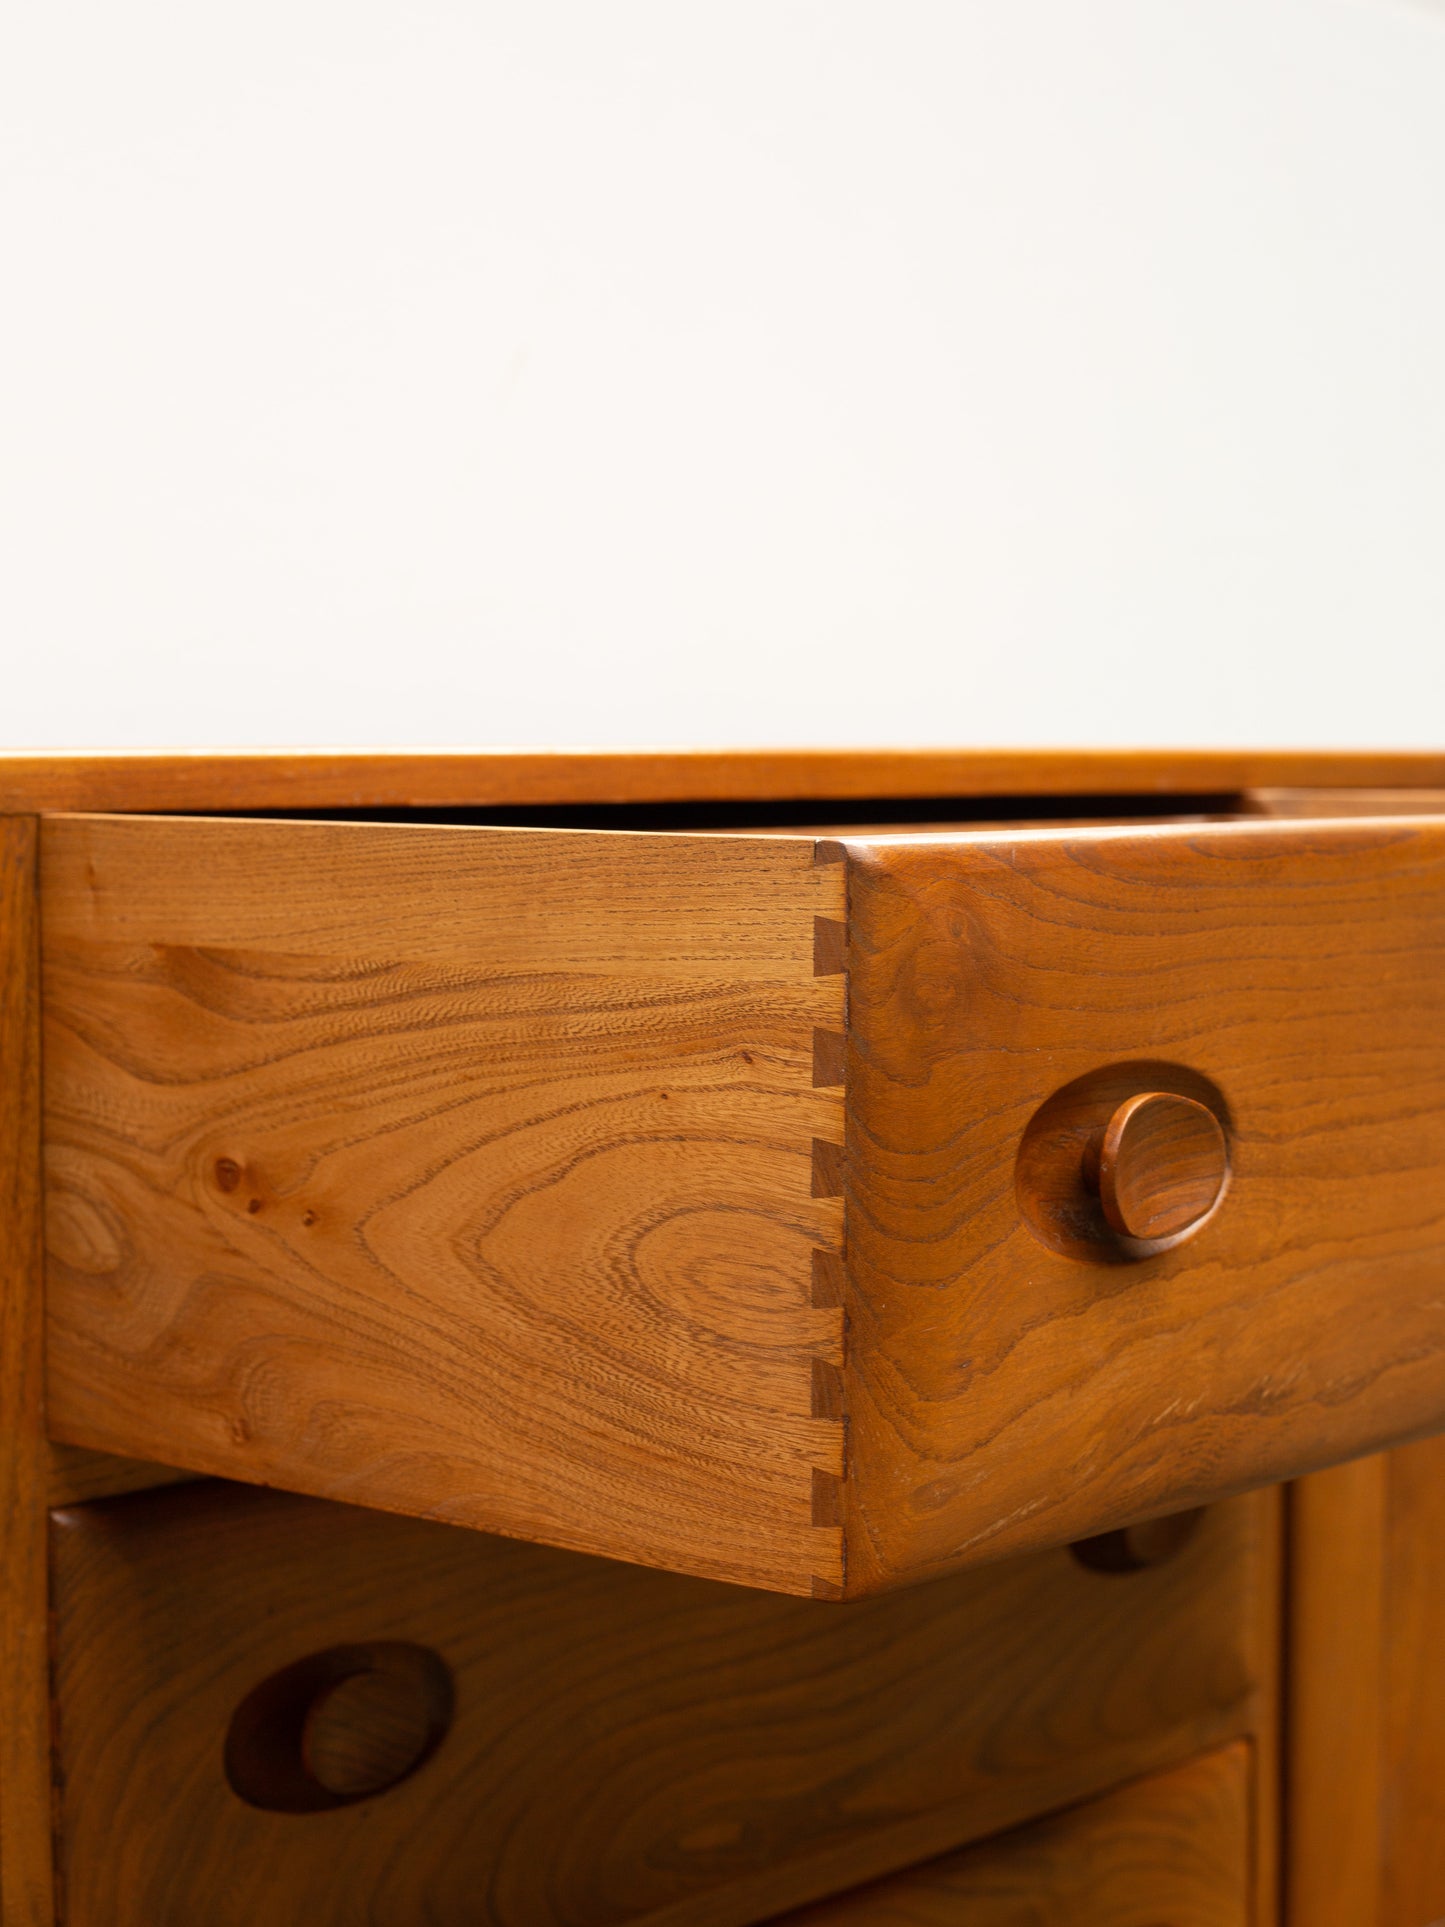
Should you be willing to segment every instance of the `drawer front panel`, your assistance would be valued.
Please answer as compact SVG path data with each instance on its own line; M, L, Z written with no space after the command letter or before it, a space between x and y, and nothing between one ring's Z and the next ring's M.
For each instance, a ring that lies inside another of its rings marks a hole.
M1250 1912L1249 1750L1237 1745L1015 1832L840 1898L791 1915L776 1927L961 1927L1141 1927L1248 1927Z
M1294 1475L1445 1421L1445 825L1417 821L1165 827L849 844L850 1044L848 1061L849 1477L845 1490L849 1589L882 1586ZM1198 1212L1198 1228L1163 1238L1128 1238L1105 1217L1099 1146L1139 1093L1164 1092L1161 1135L1136 1134L1122 1207Z
M282 1494L211 1482L86 1505L52 1515L59 1832L67 1927L310 1927L319 1920L357 1927L602 1927L643 1918L733 1927L840 1890L1226 1742L1256 1725L1269 1641L1276 1502L1263 1494L1212 1509L1173 1558L1135 1573L1107 1571L1055 1550L851 1606L782 1597Z
M814 1143L842 1143L842 1092L815 1084L815 1032L842 1030L842 977L814 973L815 919L841 914L842 878L803 842L379 826L61 818L48 824L43 849L50 1425L68 1442L795 1592L837 1592L842 1566L836 1499L844 1430L827 1392L841 1358L840 1201L814 1195Z

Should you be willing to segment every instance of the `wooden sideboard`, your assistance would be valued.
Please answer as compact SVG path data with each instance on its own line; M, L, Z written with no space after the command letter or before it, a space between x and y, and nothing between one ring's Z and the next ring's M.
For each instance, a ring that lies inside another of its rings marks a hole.
M1056 1921L1087 1927L1433 1927L1445 1913L1445 1711L1434 1655L1445 1633L1445 1301L1445 756L856 752L0 756L0 1914L6 1927L311 1927L750 1927L751 1922Z

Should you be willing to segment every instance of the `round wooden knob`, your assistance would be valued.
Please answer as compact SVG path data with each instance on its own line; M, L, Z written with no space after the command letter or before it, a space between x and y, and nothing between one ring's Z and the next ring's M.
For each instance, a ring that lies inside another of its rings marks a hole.
M301 1739L301 1755L305 1770L320 1787L344 1800L382 1792L408 1775L430 1749L434 1735L434 1714L422 1680L402 1670L379 1668L354 1673L325 1687L306 1711Z
M1075 1559L1089 1570L1111 1573L1137 1572L1161 1565L1172 1559L1192 1541L1204 1516L1204 1509L1198 1508L1109 1532L1075 1543L1069 1548Z
M1228 1174L1228 1154L1223 1129L1212 1110L1192 1099L1164 1091L1139 1094L1120 1104L1108 1121L1097 1154L1098 1191L1104 1214L1115 1231L1141 1241L1174 1237L1198 1223L1216 1205Z

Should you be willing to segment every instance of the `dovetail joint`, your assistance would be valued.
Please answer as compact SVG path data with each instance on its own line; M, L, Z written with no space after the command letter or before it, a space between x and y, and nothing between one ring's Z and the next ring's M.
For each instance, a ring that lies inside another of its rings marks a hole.
M847 927L845 922L815 915L814 924L813 969L815 976L839 975L845 973L847 958Z
M815 1089L842 1086L845 1081L846 1041L842 1032L816 1027L813 1032L813 1047L812 1082Z
M842 1146L815 1137L812 1141L812 1179L811 1194L814 1198L843 1196L843 1169L844 1153Z
M838 1527L842 1525L842 1479L838 1474L815 1467L812 1472L812 1524L816 1527Z

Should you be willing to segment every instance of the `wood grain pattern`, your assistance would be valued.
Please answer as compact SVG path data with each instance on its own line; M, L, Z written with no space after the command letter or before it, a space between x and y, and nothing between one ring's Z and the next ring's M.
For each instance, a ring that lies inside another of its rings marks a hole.
M850 1438L844 1512L850 1594L1177 1509L1429 1430L1445 1420L1445 1303L1437 1289L1445 1237L1445 825L1426 822L1267 824L847 842L851 936L846 1233L848 1342L843 1391ZM1231 1117L1232 1186L1215 1216L1186 1243L1139 1257L1101 1250L1098 1263L1049 1247L1032 1230L1013 1188L1014 1157L1030 1119L1052 1093L1109 1065L1137 1065L1139 1090L1159 1088L1160 1062L1220 1090Z
M1259 1609L1269 1585L1272 1503L1264 1494L1215 1508L1175 1560L1130 1576L1091 1573L1057 1550L842 1609L228 1484L198 1485L78 1508L54 1519L56 1666L68 1927L308 1927L330 1921L353 1927L613 1927L639 1918L669 1927L736 1927L871 1878L1218 1745L1253 1728L1264 1666ZM455 1719L436 1756L410 1779L362 1805L304 1814L263 1812L230 1792L222 1747L235 1706L275 1670L340 1643L411 1641L441 1657L455 1682Z
M473 807L531 804L960 796L1219 792L1285 786L1445 789L1445 755L1430 753L1151 750L787 749L604 751L580 749L518 751L461 748L418 751L0 752L0 809L31 811L191 811Z
M37 826L32 818L0 818L0 1917L7 1927L53 1927L50 1720L47 1653L46 1464L42 1414L43 1342L40 1135L39 937L36 897Z
M1440 1660L1445 1634L1445 1439L1437 1437L1303 1480L1291 1495L1290 1773L1287 1824L1290 1927L1427 1927L1445 1917L1445 1677Z
M1249 1748L1237 1745L909 1872L792 1914L776 1927L961 1927L1144 1927L1252 1927L1249 1882Z
M813 1260L839 1251L841 1205L813 1194L814 1145L842 1142L842 1090L814 1087L816 1030L842 1031L843 979L814 973L815 918L842 916L842 872L814 866L810 843L554 832L57 818L44 831L51 1431L67 1443L334 1496L784 1590L838 1589L841 1529L814 1514L815 1477L842 1473L842 1419L812 1406L815 1360L841 1364L841 1309L813 1303Z

